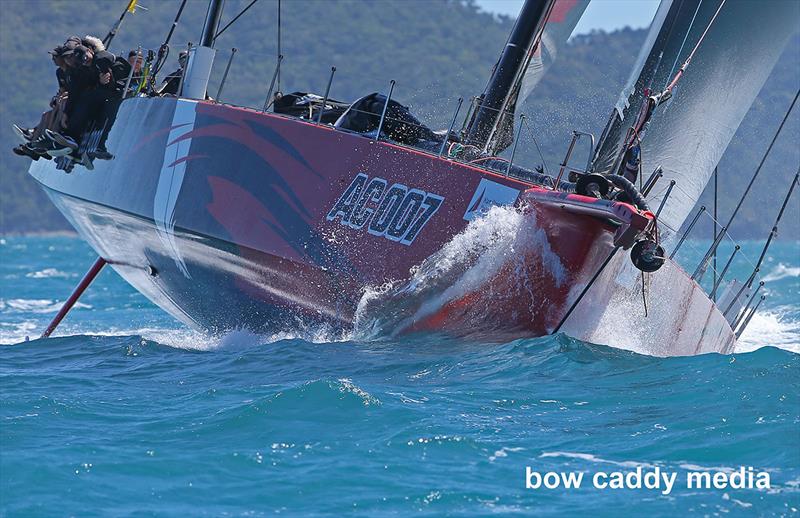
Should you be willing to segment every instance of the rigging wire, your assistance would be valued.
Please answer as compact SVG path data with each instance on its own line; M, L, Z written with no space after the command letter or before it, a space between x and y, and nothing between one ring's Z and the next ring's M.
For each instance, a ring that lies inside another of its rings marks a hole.
M740 245L742 244L733 237L729 232L725 231L724 236L720 237L718 233L718 238L722 239L726 239L731 245ZM720 222L716 221L710 213L705 212L704 217L711 219L713 223L715 223L720 230L717 232L721 233L722 226ZM754 268L755 264L746 253L742 253L741 258Z
M619 250L620 246L615 246L586 285L560 321L551 334L555 334L559 332L563 325L600 275L605 269L614 256Z
M726 2L726 0L722 0L717 10L709 22L697 43L675 76L671 83L667 86L666 91L671 92L676 85L691 62L695 54L703 42L706 36L711 28Z
M721 241L723 235L727 235L728 231L744 201L760 172L772 148L780 135L781 131L789 117L800 94L799 88L790 106L786 112L781 122L761 160L750 180L745 190L739 199L726 225L722 227L721 232L701 260L692 276L693 279L704 273L714 252Z
M648 317L648 309L646 291L645 272L641 270L641 291L643 304L644 314L644 318Z
M667 76L667 80L672 77L687 40L692 28L694 25L697 15L702 4L702 0L700 0L687 30L678 52L668 75ZM665 87L666 90L666 84Z
M526 128L531 135L532 140L542 161L542 171L549 176L551 176L545 159L543 154L537 141L532 127L528 123L527 119L523 119L523 127ZM522 131L522 128L519 130Z
M618 115L620 123L624 121L625 116L631 108L630 100L635 92L636 86L636 82L629 93L625 97L625 105L623 110L619 111L616 106L612 108L612 114L605 126L594 151L593 150L592 169L600 157L600 153L609 137L609 133ZM655 68L653 68L653 76L648 84L644 86L643 92L649 93L656 71L660 67L663 56L663 49L658 58ZM674 16L670 21L666 39L670 41L677 22ZM627 133L622 143L623 149L628 139ZM657 34L660 34L663 30L665 21L662 21L662 25ZM680 0L680 4L678 10L682 9L684 0ZM656 17L651 23L651 31L656 21ZM643 62L640 74L640 78L645 64ZM616 168L612 165L611 169L613 172ZM624 87L621 96L625 93ZM656 41L654 39L653 47ZM652 45L650 51L652 53Z
M164 45L168 44L177 26L185 6L188 0L182 0L181 4L179 7L178 11L169 31L165 41Z
M760 162L756 170L742 195L739 200L725 227L726 229L730 227L733 222L749 191L754 183L764 164L781 131L794 107L796 102L800 96L800 90L799 88L790 106L786 112L781 123Z
M756 275L759 271L773 238L777 235L779 225L792 194L800 176L800 166L791 183L775 222L775 223L768 237L765 245L750 277L747 284L748 287L752 286L753 281Z
M103 39L102 41L105 47L109 49L111 42L116 35L121 26L125 16L129 12L134 12L136 5L136 0L132 0L127 3L121 15L117 21Z
M221 29L215 34L213 40L215 40L223 33L235 22L251 8L255 4L260 0L252 0L250 4L249 4L238 14L229 22Z
M186 7L187 0L182 0L175 18L172 23L164 42L159 48L156 63L153 68L153 76L156 76L161 70L169 55L169 43L182 15L185 5Z
M653 70L653 74L648 85L644 85L646 90L652 91L652 84L655 80L655 75L661 65L662 60L664 56L664 52L663 47L659 54L658 59L655 66L652 70ZM672 20L669 26L669 30L666 37L667 42L672 40L672 36L676 27L678 18L676 15ZM681 11L685 2L684 0L681 0L677 10L679 12ZM673 73L671 72L667 77L669 78ZM653 46L655 45L656 41L653 41ZM680 52L676 55L680 56ZM682 51L683 46L682 44L681 51ZM652 53L652 46L650 51ZM687 29L687 35L689 30ZM693 17L692 24L694 20ZM655 23L655 17L654 20ZM635 85L634 88L635 91Z
M715 166L713 176L714 181L713 190L713 218L715 222L713 226L713 238L716 242L718 229L716 224L718 205L718 168ZM715 250L712 259L712 268L714 284L716 285L717 277L717 250ZM714 295L714 302L716 302L716 292Z
M656 107L671 98L673 90L689 66L695 54L702 44L706 36L716 20L727 0L722 0L716 11L689 55L664 91L655 96L649 97L643 105L637 118L634 124L633 130L637 133L642 132L651 119ZM625 153L635 145L632 136L626 136L624 148ZM623 159L624 153L618 157L611 170L615 170L618 167L619 161Z
M649 120L652 115L652 110L662 102L670 98L673 90L682 77L685 72L688 68L695 54L703 43L706 36L716 20L727 0L722 0L716 11L712 17L692 50L672 80L658 97L652 107L640 117L641 125L638 126L638 130L641 130ZM692 25L687 29L687 37ZM695 21L693 17L692 23Z

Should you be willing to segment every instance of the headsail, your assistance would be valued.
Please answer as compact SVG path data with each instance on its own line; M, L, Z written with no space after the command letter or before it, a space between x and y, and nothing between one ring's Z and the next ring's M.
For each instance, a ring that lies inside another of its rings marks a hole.
M658 167L662 168L664 176L648 198L652 206L658 206L670 180L676 180L676 185L661 215L661 222L673 229L679 228L704 189L714 169L800 20L800 6L793 0L774 0L767 6L758 2L727 0L694 56L692 63L669 101L656 108L642 144L642 169L646 175ZM648 87L657 93L664 89L696 44L720 6L723 0L672 0L667 8L662 4L651 31L653 44L633 84L630 106L621 110L621 119L616 108L598 147L594 163L595 172L611 172L620 153L626 133L637 117ZM659 16L664 16L660 26L656 26Z
M667 43L677 27L679 34L683 30L688 38L691 18L677 16L682 12L687 13L689 8L683 9L684 5L690 3L699 5L699 1L687 2L680 0L662 0L652 22L647 36L627 81L621 92L598 144L593 164L594 171L606 173L610 172L622 150L628 129L632 127L646 97L644 93L651 85L667 50ZM671 54L678 54L678 47L671 49ZM678 56L666 56L668 60Z

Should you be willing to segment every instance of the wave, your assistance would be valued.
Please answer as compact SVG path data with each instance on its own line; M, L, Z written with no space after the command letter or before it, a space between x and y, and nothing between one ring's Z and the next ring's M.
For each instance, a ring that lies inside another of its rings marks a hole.
M766 282L772 282L788 278L795 278L800 277L800 267L789 266L783 263L779 263L775 268L760 280Z
M172 348L195 351L235 350L257 345L265 345L290 340L298 340L310 343L336 343L349 339L349 335L333 331L325 326L303 328L294 331L265 334L254 333L245 329L232 330L220 334L216 334L180 327L103 328L98 330L93 326L88 327L80 325L74 326L63 324L52 337L68 337L72 338L91 337L101 337L116 338L139 337L144 340ZM11 345L37 338L47 323L27 320L22 322L12 323L0 323L0 345ZM2 300L0 300L0 309L4 309Z
M0 311L15 312L21 313L23 312L40 314L49 313L57 313L65 301L46 299L0 299ZM91 305L79 302L76 302L72 309L92 309Z
M367 333L335 331L325 326L307 326L284 332L261 334L242 329L215 334L174 326L150 326L126 328L98 326L96 322L74 324L66 320L54 336L87 337L140 337L145 340L172 348L193 351L237 350L260 345L266 345L284 341L299 341L315 344L354 342L361 343L384 342L391 347L392 337ZM744 353L767 347L774 347L800 354L800 324L795 306L782 306L757 313L740 339L735 352ZM526 347L532 343L547 343L555 338L560 348L559 352L571 355L580 361L592 361L615 353L638 354L624 349L592 344L561 335L513 341L507 344L512 354L515 347ZM0 345L16 344L37 338L48 322L40 319L27 319L17 322L0 322ZM18 313L53 314L60 308L62 302L49 299L0 299L0 309L8 314ZM424 342L437 341L443 348L453 347L471 350L479 341L457 340L444 334L423 333L403 336L401 347L409 351L409 345L420 339ZM92 309L89 304L77 303L76 308Z
M259 334L243 329L230 331L217 335L181 327L96 328L92 326L62 324L62 328L53 336L78 339L87 337L118 338L135 337L174 349L193 351L234 351L286 341L299 341L311 344L327 344L348 342L371 344L375 347L392 347L394 342L330 330L323 326L300 329L290 332ZM800 354L800 323L792 319L793 308L785 307L756 313L737 345L736 353L745 353L768 347L773 347ZM502 363L531 347L540 348L555 342L555 348L551 352L581 363L619 358L651 356L611 346L590 344L564 335L552 335L537 338L516 340L505 344L497 344L500 348L492 348L495 362ZM458 340L443 334L419 333L405 336L397 346L407 352L413 351L415 342L425 343L425 349L434 340L440 349L470 351L481 342ZM18 344L38 337L46 324L40 321L27 320L20 322L0 322L0 345ZM34 312L47 313L60 304L48 300L6 301L0 300L0 305L35 308Z
M0 323L0 345L8 345L17 344L26 341L31 336L37 336L36 331L42 332L43 328L40 324L30 321L25 321L16 323L4 322Z
M279 415L284 419L307 417L313 413L328 420L348 420L365 407L380 406L381 401L348 379L332 380L315 379L304 382L273 386L267 395L229 405L209 419L207 426L235 426L237 430L250 425L259 428L263 427L263 415ZM209 396L208 391L200 391L196 397L205 398ZM290 447L281 443L275 443L273 449Z
M146 339L174 348L203 351L220 350L235 350L256 345L266 345L284 341L295 340L316 344L340 342L347 340L349 336L340 332L336 332L325 326L298 327L294 330L267 334L255 333L246 329L233 330L217 335L205 332L186 329L135 329L131 334L139 335Z
M555 451L553 452L544 452L540 454L539 458L562 458L582 460L590 463L609 464L626 468L637 468L635 467L652 468L656 466L653 464L634 461L615 461L599 457L593 454L586 453L572 452Z
M45 268L45 269L37 271L27 273L24 277L37 279L54 278L68 278L77 277L77 274L65 272L59 270L55 268Z
M800 323L792 317L796 314L796 308L785 306L758 312L753 317L745 331L740 338L737 345L736 352L749 352L765 346L772 346L796 353L800 353Z

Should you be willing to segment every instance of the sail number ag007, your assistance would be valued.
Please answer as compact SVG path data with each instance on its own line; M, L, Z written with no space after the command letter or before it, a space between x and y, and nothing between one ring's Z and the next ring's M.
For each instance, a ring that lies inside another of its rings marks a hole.
M397 183L391 185L384 179L376 177L370 179L366 174L360 173L353 180L326 216L327 221L334 221L338 219L341 224L357 230L365 230L370 234L407 245L411 245L424 227L444 201L444 197Z

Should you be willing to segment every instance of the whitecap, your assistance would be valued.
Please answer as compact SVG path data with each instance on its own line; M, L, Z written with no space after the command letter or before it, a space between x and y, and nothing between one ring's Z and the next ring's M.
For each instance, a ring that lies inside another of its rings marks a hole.
M37 279L50 278L66 278L75 277L77 274L72 274L58 270L54 268L45 268L47 269L27 273L24 277Z
M790 308L780 307L771 310L761 311L755 314L737 343L736 352L749 352L765 346L772 346L800 354L800 322L792 319Z
M706 471L713 472L732 473L736 471L734 468L725 466L703 466L695 464L689 463L682 463L677 466L680 468L691 472Z
M237 329L218 334L214 334L185 327L168 327L106 328L101 330L83 325L65 325L52 336L64 336L81 335L107 337L139 336L144 340L177 349L196 351L239 350L254 346L267 345L286 340L301 340L312 343L321 343L340 342L348 339L348 335L333 331L326 326L311 326L290 332L268 333L260 334L244 329ZM5 336L0 331L0 343L18 343L28 336L32 328L41 327L43 324L32 324L27 326L24 334L20 331L12 332Z
M47 299L0 299L0 311L39 313L37 314L56 312L60 309L64 302L62 301ZM80 302L76 302L72 309L91 309L93 306Z
M788 266L781 262L766 275L761 279L765 282L771 282L787 278L793 278L800 277L800 267Z
M343 393L351 393L360 398L365 406L374 405L382 405L379 399L373 396L363 389L354 384L350 378L339 378L337 381L339 391Z
M499 450L495 451L493 455L489 456L489 461L494 462L497 458L508 457L508 452L515 452L524 451L526 448L518 447L503 447Z

